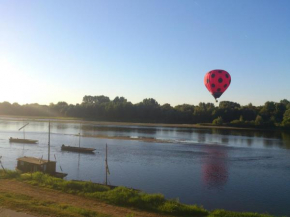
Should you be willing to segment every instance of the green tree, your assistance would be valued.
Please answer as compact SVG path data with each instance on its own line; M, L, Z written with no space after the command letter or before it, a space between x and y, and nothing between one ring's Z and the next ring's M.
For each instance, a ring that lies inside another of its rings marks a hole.
M255 120L255 125L258 125L259 126L263 124L264 123L263 118L259 115L258 114Z
M214 119L212 123L215 125L222 125L223 124L223 120L222 117L217 117L219 118Z
M127 101L127 99L123 97L117 97L119 96L115 97L116 98L112 101L115 103L126 103Z
M284 126L290 127L290 109L289 109L285 111L283 118L283 122L282 122Z
M103 95L97 96L92 96L88 95L87 97L87 95L83 97L83 103L91 104L100 103L106 103L110 102L110 101L109 97Z

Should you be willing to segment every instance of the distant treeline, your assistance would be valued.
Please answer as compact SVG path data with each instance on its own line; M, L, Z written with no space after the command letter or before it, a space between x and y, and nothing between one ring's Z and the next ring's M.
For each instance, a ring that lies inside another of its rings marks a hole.
M0 103L0 115L38 116L55 117L73 117L101 121L143 122L144 123L161 123L184 124L210 123L218 125L243 126L264 127L272 127L276 126L283 127L290 127L290 102L284 99L279 102L266 102L261 106L254 106L250 104L243 106L237 103L229 101L221 101L217 107L212 103L200 103L197 105L184 104L173 107L169 104L160 105L157 101L151 98L147 98L139 103L133 104L123 97L117 97L111 101L109 97L103 96L84 96L81 104L72 105L65 102L59 102L56 104L45 105L33 104L20 105L17 103L12 103L6 102Z

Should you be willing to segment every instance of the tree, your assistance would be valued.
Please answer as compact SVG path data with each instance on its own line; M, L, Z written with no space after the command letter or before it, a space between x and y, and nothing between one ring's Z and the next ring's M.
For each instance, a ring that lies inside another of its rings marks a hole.
M259 125L258 126L262 125L264 121L263 122L263 118L259 115L258 114L255 120L255 125Z
M155 99L151 98L147 98L143 100L142 103L143 105L153 107L159 107L159 105L157 101Z
M265 121L269 121L271 117L272 116L274 115L276 107L275 106L275 102L273 102L267 101L262 108L259 113L259 114L263 119Z
M279 102L283 104L287 107L290 106L290 101L289 101L285 99L284 99ZM286 109L290 109L290 107L288 108Z
M283 103L276 103L275 106L275 115L274 113L275 122L280 122L278 123L282 122L284 113L285 113L286 109L286 105Z
M172 107L171 106L171 105L167 103L165 105L164 103L161 107L161 109L165 111L171 110L174 108Z
M91 104L100 103L105 103L110 102L110 101L109 97L103 95L97 96L87 96L87 95L83 97L83 103Z
M237 109L241 107L240 104L234 102L228 101L221 101L219 104L219 108L224 109Z
M222 101L217 108L213 103L206 103L202 102L197 105L184 104L173 107L167 103L161 106L154 98L145 98L142 102L135 104L128 102L126 98L117 96L111 101L109 97L103 95L97 96L85 95L82 102L83 103L74 105L61 101L55 104L51 103L50 106L35 104L18 105L20 104L6 102L0 103L0 114L5 115L57 116L64 116L79 117L94 120L146 122L173 123L208 123L221 124L225 123L237 126L252 126L254 125L266 127L272 127L276 125L286 126L290 126L290 102L285 99L278 102L267 102L262 106L255 106L250 103L244 107L237 103L229 101Z
M223 101L221 102L220 102L219 106L215 112L214 113L214 117L219 117L219 116L223 118L224 122L230 122L234 120L238 120L240 118L241 114L241 108L240 104L233 102L227 101Z
M243 122L244 120L243 116L241 115L239 119L240 122Z
M112 101L115 103L122 103L127 102L127 99L123 97L117 97L119 96L115 97L116 98Z
M222 117L217 117L219 118L214 119L212 123L215 125L222 125L223 124L223 120Z
M283 118L283 125L289 127L290 127L290 109L289 109L285 111Z

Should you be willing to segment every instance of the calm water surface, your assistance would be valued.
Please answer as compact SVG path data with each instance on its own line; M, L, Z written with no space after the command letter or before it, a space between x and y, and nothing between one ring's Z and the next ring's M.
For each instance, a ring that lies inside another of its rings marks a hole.
M111 185L121 185L142 190L149 193L162 193L168 198L178 198L182 203L203 205L207 209L224 209L237 211L266 212L277 215L290 215L290 134L281 132L244 131L230 130L173 128L163 127L111 126L105 126L86 124L81 126L76 123L57 122L51 124L51 159L56 158L58 172L62 167L63 172L68 173L67 179L90 180L94 182L105 183L105 145L108 144L108 159L110 172L109 181ZM16 167L16 158L24 156L30 156L47 158L48 128L48 122L31 122L25 129L25 138L40 140L38 145L9 143L8 138L13 137L23 138L23 132L17 130L26 123L20 120L14 120L0 119L0 153L5 168L12 169ZM76 136L79 132L84 135L81 139L81 146L97 148L96 154L81 154L61 151L61 144L72 145L78 145L78 137ZM170 143L149 143L140 141L101 139L90 137L95 135L126 136L135 138L144 137L173 141Z

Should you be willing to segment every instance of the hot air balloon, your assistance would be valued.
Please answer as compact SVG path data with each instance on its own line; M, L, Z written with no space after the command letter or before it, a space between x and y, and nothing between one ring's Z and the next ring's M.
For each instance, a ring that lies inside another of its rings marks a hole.
M206 73L205 77L204 78L204 83L206 87L213 96L215 98L216 102L218 102L217 99L218 98L224 93L229 86L231 82L231 77L229 73L227 71L219 69L215 69L217 70L212 70Z

